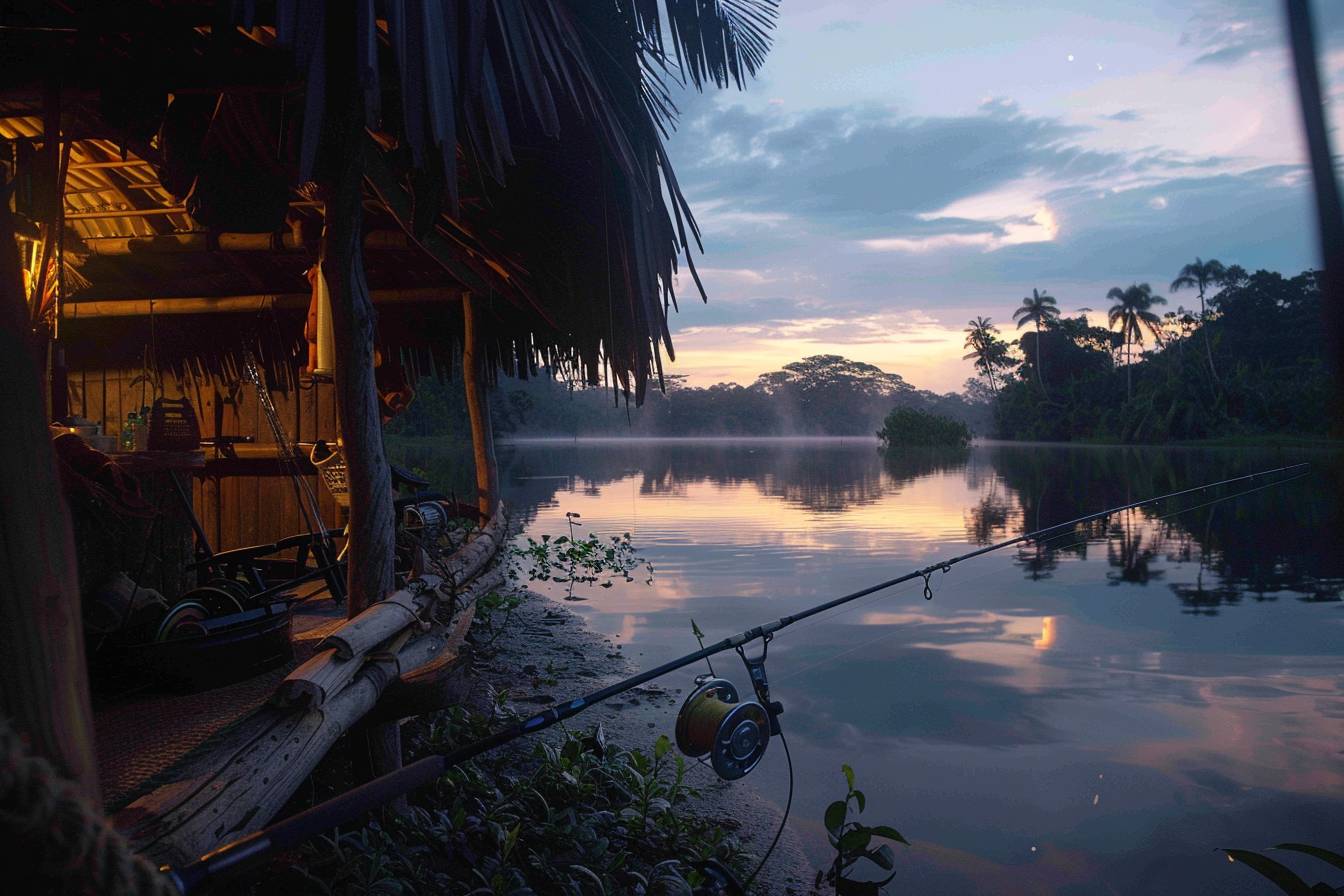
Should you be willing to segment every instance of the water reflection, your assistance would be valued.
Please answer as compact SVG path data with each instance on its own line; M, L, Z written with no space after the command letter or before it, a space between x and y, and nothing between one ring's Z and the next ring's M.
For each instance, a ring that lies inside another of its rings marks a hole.
M919 893L1229 893L1251 884L1205 864L1213 845L1316 839L1344 827L1344 712L1340 588L1344 580L1344 518L1335 499L1344 489L1339 459L1317 454L1311 479L1204 507L1210 495L1111 516L967 564L933 580L934 600L925 602L918 582L791 629L771 646L773 680L799 772L795 822L824 856L820 814L834 794L839 762L851 762L863 777L869 805L915 839L900 880ZM1117 504L1292 461L1277 452L1109 449L987 445L956 455L878 456L870 442L846 444L763 443L516 445L507 450L507 495L534 532L563 532L565 511L576 511L599 533L629 531L659 571L653 589L619 585L580 606L591 623L620 641L637 663L652 664L694 648L688 619L719 636L980 545ZM782 760L770 753L750 784L782 798Z

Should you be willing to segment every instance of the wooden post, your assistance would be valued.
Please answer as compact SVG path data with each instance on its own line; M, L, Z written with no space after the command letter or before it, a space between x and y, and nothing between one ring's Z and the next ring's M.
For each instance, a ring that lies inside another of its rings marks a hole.
M463 298L464 331L463 354L463 382L470 423L478 493L478 508L483 521L492 517L499 498L498 477L488 399L483 384L485 376L485 353L475 316L476 296L468 294Z
M342 435L350 495L350 514L346 609L350 618L383 597L393 584L395 524L390 468L385 456L374 370L374 347L376 320L363 265L364 98L352 61L356 57L354 7L334 3L327 11L328 92L324 135L330 158L332 180L328 185L322 268L330 293L336 354L334 375L338 418ZM400 728L394 724L369 731L367 745L373 772L381 775L402 767Z
M101 807L96 765L76 563L69 522L44 413L43 387L31 338L18 251L5 192L0 189L0 417L5 427L0 444L0 613L0 653L5 671L0 677L0 711L9 717L35 753L45 756L78 785L94 807Z

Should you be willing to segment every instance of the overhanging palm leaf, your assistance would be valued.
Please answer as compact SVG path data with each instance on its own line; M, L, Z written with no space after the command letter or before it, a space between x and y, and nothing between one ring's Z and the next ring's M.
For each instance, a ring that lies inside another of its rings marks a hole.
M755 75L763 63L770 47L770 33L777 15L777 0L662 0L634 0L641 33L651 38L654 45L661 51L663 45L658 6L663 6L679 68L697 89L709 81L723 88L732 83L741 89L746 78Z
M358 76L368 124L406 151L388 155L394 176L407 184L415 219L401 222L418 240L435 227L449 236L465 225L477 233L459 261L486 275L491 293L512 299L519 308L547 306L534 335L581 358L585 379L599 379L598 361L640 397L647 374L661 374L661 350L672 351L667 319L682 255L700 295L705 296L690 254L700 235L662 143L676 116L665 79L678 78L695 86L741 84L764 64L778 0L381 0L354 0L354 37L348 61ZM277 42L291 49L305 90L300 177L307 181L320 163L329 65L346 65L345 57L328 57L326 30L350 9L309 0L277 0ZM510 230L500 209L515 183L519 191L543 192L559 218L567 218L576 239L544 239L540 216L523 214L532 230ZM438 206L453 220L436 223ZM500 346L499 358L514 351Z

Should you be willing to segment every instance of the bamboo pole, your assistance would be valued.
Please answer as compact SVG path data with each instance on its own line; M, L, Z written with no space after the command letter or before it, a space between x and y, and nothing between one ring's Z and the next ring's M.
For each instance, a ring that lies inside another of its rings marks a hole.
M96 807L101 804L99 789L73 541L43 410L43 391L29 333L20 262L7 202L0 198L0 420L5 420L5 436L0 441L0 594L0 653L5 671L0 677L0 711L12 719L16 730L27 738L33 752L51 760Z
M271 233L227 233L211 234L203 231L137 236L83 237L81 241L90 254L97 256L120 256L144 254L176 254L214 251L227 252L302 252L312 248L296 230ZM374 230L364 236L364 248L381 249L406 249L412 246L405 232L389 230Z
M497 469L488 399L483 383L485 364L483 341L476 320L477 297L467 294L463 299L464 330L463 371L463 382L470 422L478 495L478 509L483 519L492 518L499 497Z
M311 300L311 293L277 293L211 297L169 297L152 299L115 299L62 303L62 320L125 317L149 317L152 306L153 315L166 315L229 313L244 313L273 310L306 310ZM399 304L438 301L453 301L460 294L451 287L414 287L416 288L370 290L369 295L374 304Z

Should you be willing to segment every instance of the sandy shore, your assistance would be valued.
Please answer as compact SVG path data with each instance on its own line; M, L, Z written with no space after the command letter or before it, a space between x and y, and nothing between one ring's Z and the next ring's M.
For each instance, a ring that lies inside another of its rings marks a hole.
M486 707L496 691L507 689L509 699L521 713L593 691L638 671L613 642L588 628L581 617L549 598L530 590L487 655L478 656L473 673L475 685L469 702ZM675 717L689 683L670 676L593 707L568 723L571 729L589 729L601 722L610 740L623 746L649 749L660 734L672 735ZM720 781L710 769L696 762L688 762L687 781L701 793L686 809L731 826L753 856L762 854L777 830L782 808L763 798L747 780L730 783ZM796 836L787 826L770 860L752 887L752 893L812 894L816 871L807 859Z

